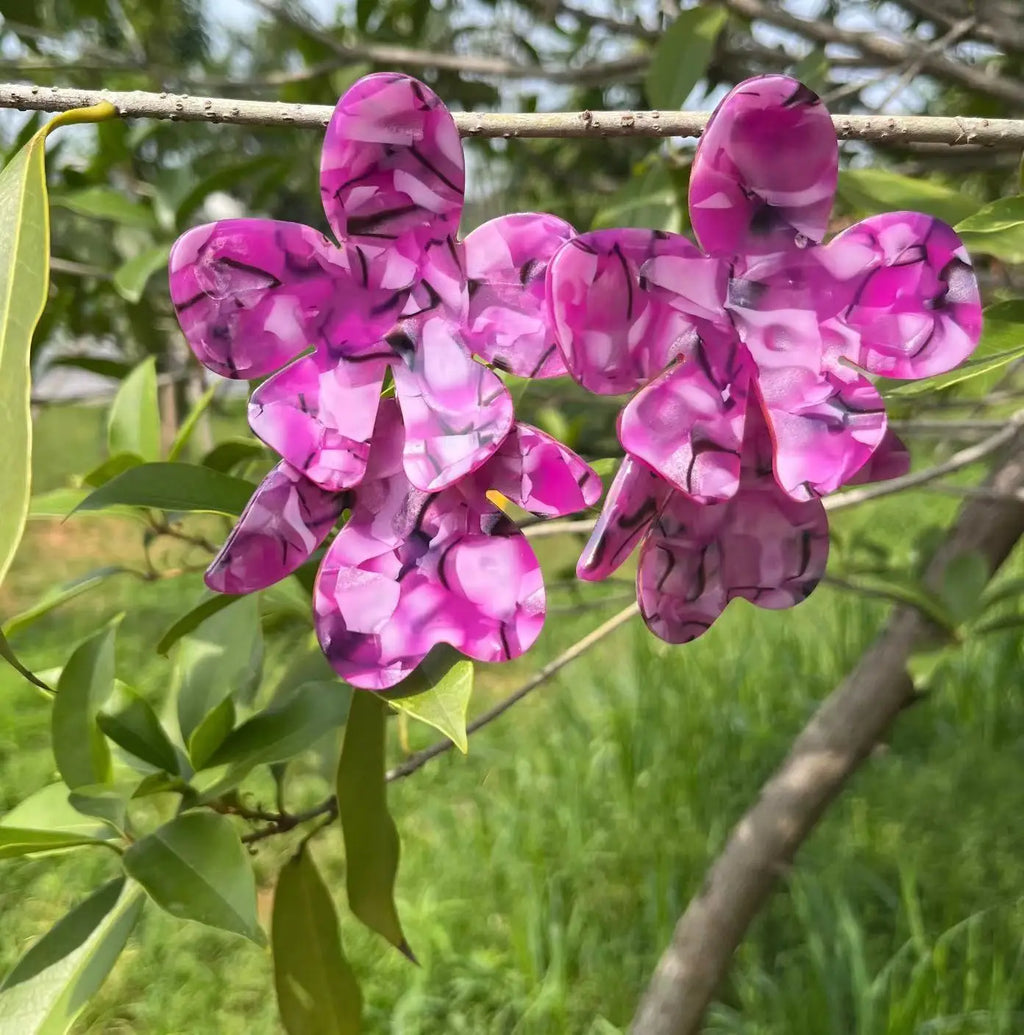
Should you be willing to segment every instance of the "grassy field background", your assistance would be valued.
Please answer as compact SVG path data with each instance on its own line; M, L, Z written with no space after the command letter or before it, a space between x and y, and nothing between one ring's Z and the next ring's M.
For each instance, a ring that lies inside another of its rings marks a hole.
M682 649L663 646L637 624L625 628L473 740L468 758L448 755L391 788L390 803L404 843L397 900L419 969L343 918L343 937L364 989L368 1032L401 1035L530 1033L605 1035L623 1030L671 928L727 834L814 708L855 662L887 613L887 604L823 587L801 608L774 615L737 603L702 641ZM908 711L807 845L743 947L705 1029L718 1035L1017 1035L1024 1030L1024 718L1020 637L1009 632L968 647L943 670L934 693ZM268 1035L279 1032L268 954L241 940L149 910L103 993L78 1024L77 1032L153 1035ZM159 701L171 665L152 651L160 632L197 597L199 576L150 586L122 576L32 627L14 642L28 664L41 669L60 663L74 640L117 611L125 611L118 673ZM48 586L100 565L141 556L138 527L109 519L33 524L0 600L3 617L34 601ZM3 969L111 867L105 852L5 863L0 884L0 965ZM0 669L0 806L4 809L56 777L47 737L49 704L5 666ZM36 492L55 487L102 455L102 410L45 411L36 427ZM553 612L538 649L523 664L480 671L474 708L478 710L619 606L620 601L584 614ZM841 536L862 528L907 544L917 528L952 513L952 500L903 496L836 517ZM343 908L343 862L339 835L333 830L316 841L315 853ZM270 878L289 845L282 838L259 853L268 914ZM552 577L574 559L575 542L545 544L544 559ZM312 770L303 773L296 792L317 799L328 785ZM414 748L431 739L426 731L411 730Z

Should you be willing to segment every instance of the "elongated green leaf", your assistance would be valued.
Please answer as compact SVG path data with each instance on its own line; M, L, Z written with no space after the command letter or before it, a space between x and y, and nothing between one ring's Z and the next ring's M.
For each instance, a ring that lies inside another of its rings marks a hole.
M156 357L149 357L137 366L122 383L111 406L108 419L108 448L112 457L122 453L134 454L146 461L158 461L160 450L160 424L157 395Z
M156 647L157 653L166 656L172 646L199 626L207 619L239 599L239 595L223 594L214 594L209 596L180 618L164 632Z
M87 845L106 844L103 840L89 836L58 831L27 829L6 825L0 825L0 860Z
M701 6L681 11L675 20L661 36L654 50L646 81L646 93L652 107L667 110L679 108L705 74L714 52L715 43L728 18L725 8L714 6Z
M134 304L139 301L151 276L159 270L166 267L171 243L161 243L146 249L124 263L113 273L113 285L123 299Z
M933 593L919 581L894 572L884 575L865 573L843 576L844 581L853 589L866 594L886 598L916 608L941 628L952 633L958 623L941 597Z
M55 195L52 199L53 204L81 215L93 218L112 221L122 225L147 229L156 229L155 217L149 208L111 188L100 186L91 186L76 191Z
M86 474L83 479L86 485L96 488L105 484L128 469L141 465L144 461L143 457L135 453L116 453L102 462Z
M125 829L125 820L127 803L136 787L136 780L129 783L120 783L116 785L87 785L70 792L69 803L78 811L101 820L117 831L123 833Z
M49 221L44 163L44 143L48 134L59 125L114 117L117 109L105 102L92 108L72 110L54 118L32 136L0 173L0 319L0 470L0 483L3 487L3 505L0 509L0 579L2 583L20 541L28 512L31 479L30 344L46 301L49 282Z
M950 613L958 623L966 622L978 612L982 595L990 575L989 566L984 556L978 551L970 551L954 558L947 566L943 574L943 581L940 594Z
M204 811L183 813L129 847L123 857L124 870L140 884L158 905L172 915L243 935L261 945L266 941L258 924L254 875L249 859L230 821L221 815Z
M216 389L216 385L211 385L198 399L179 429L168 453L168 461L176 461L186 448L195 430L213 399Z
M387 808L384 757L386 703L375 695L364 691L354 691L351 703L337 775L337 797L346 855L346 881L349 906L359 919L410 957L414 958L402 931L393 896L394 885L398 867L400 846L394 822Z
M0 1035L64 1035L87 1002L95 995L112 969L138 919L144 900L141 890L119 878L102 887L69 913L29 949L0 986Z
M108 825L79 812L70 804L68 787L62 782L46 786L20 802L0 819L0 827L7 826L36 831L49 831L91 839L109 838L113 833Z
M1024 578L1018 578L1003 579L991 585L984 593L982 597L982 610L987 610L997 604L1007 600L1013 600L1024 599Z
M343 951L334 904L308 850L300 850L280 871L274 898L271 935L275 985L282 1022L289 1035L358 1035L361 1029L362 999L358 983Z
M241 514L255 487L252 483L213 470L204 466L179 463L147 463L126 471L93 492L78 504L75 511L102 510L118 504L154 508L169 511L194 511L220 513L235 516Z
M262 637L259 624L258 599L255 594L235 600L231 605L207 618L195 631L180 641L175 667L179 724L183 739L187 742L205 717L232 694L246 694L260 674L262 654Z
M72 355L58 357L52 361L54 366L68 366L122 381L131 371L132 365L126 361L100 357L80 355Z
M101 731L115 743L141 760L169 773L178 773L179 762L177 753L150 704L129 686L117 681L112 695L98 715L97 721Z
M957 224L955 228L969 252L990 255L1009 263L1024 262L1024 194L993 201Z
M316 744L325 734L343 725L348 714L351 689L342 683L311 682L296 688L285 702L261 712L231 732L205 762L206 771L193 779L192 784L204 796L213 797L236 785L257 765L287 761Z
M48 694L52 694L53 690L44 680L33 673L20 662L10 645L2 629L0 629L0 656L27 680Z
M215 470L226 473L239 464L263 457L265 453L264 447L258 442L248 439L232 439L218 444L203 457L202 464Z
M75 509L91 494L89 490L70 488L60 488L31 497L28 518L33 519L66 519L73 515L84 517L105 519L111 516L124 517L139 521L145 520L144 512L125 506L112 506L101 511L88 511Z
M116 626L110 625L82 643L71 655L60 676L51 719L52 745L58 769L66 784L73 789L79 786L107 783L111 776L111 761L109 748L97 723L98 712L113 690L114 676Z
M609 200L596 214L592 222L592 229L610 228L624 225L676 232L681 229L679 222L680 205L676 187L664 163L658 163L639 176L634 174Z
M816 47L792 66L791 75L816 93L821 94L828 87L831 64L828 56L823 47Z
M897 210L920 211L951 223L965 219L981 207L980 202L952 188L923 178L904 176L884 169L867 168L842 170L839 175L838 194L849 204L865 214L874 214Z
M404 693L399 697L387 696L391 706L435 728L448 737L464 754L469 750L466 730L466 714L473 686L474 667L472 662L461 657L449 658L439 669L429 666L429 656L403 684L403 689L416 689L414 693ZM404 685L412 682L409 688Z
M193 767L197 769L203 768L212 754L217 750L234 728L236 715L233 699L229 696L223 699L204 716L188 739L188 752Z
M39 619L62 605L95 588L113 575L125 573L126 569L114 565L95 570L49 590L32 606L8 619L2 626L4 634L9 637L26 628Z

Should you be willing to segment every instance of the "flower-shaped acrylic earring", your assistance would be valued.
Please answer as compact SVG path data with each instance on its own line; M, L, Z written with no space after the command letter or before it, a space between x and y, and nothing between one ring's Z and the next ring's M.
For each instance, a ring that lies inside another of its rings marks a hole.
M322 544L345 508L352 513L326 551L314 590L314 621L322 649L337 672L355 687L384 690L408 676L435 644L448 643L478 661L503 661L520 655L531 646L544 624L545 596L540 567L524 534L487 498L491 489L539 517L561 516L594 504L602 491L598 477L576 454L534 427L517 423L484 465L438 493L428 493L412 485L403 464L403 427L396 400L384 399L379 406L366 475L358 488L331 494L283 463L278 465L251 502L207 573L207 584L221 592L242 593L264 588L295 570Z
M638 391L619 416L619 438L629 458L579 570L583 578L603 577L604 538L623 523L618 508L637 493L646 500L644 516L654 519L672 492L699 504L722 504L749 490L755 470L763 480L769 468L781 494L796 502L810 502L854 479L887 438L884 403L866 374L919 379L950 369L972 352L981 331L980 299L968 256L952 228L930 216L903 212L871 217L822 245L838 174L838 146L831 120L817 96L795 80L774 74L742 82L719 105L698 145L690 180L689 217L703 251L680 235L636 229L594 231L566 242L549 266L548 285L556 336L570 372L584 386L603 395ZM732 508L700 519L716 524L718 539L741 512L738 499ZM647 572L639 584L641 603L670 576ZM644 478L656 474L668 484L654 493L639 491ZM619 542L613 552L629 551L647 526L638 516L639 533ZM700 568L684 594L700 597ZM740 588L726 565L723 593ZM764 527L762 536L778 543L782 528ZM679 632L653 622L656 633L677 639Z
M465 163L456 125L439 99L423 84L402 74L380 73L362 78L340 99L326 133L321 162L321 190L325 212L338 244L306 225L257 219L228 220L190 230L177 241L170 258L171 295L182 329L199 360L216 373L243 380L271 376L253 393L249 413L251 428L293 468L330 493L359 484L365 470L385 372L390 367L405 426L403 464L413 486L436 492L480 466L498 449L513 424L512 398L498 376L472 356L522 376L549 377L565 373L549 327L543 296L547 260L574 232L566 222L547 215L519 214L496 218L458 241L456 236L463 200ZM265 488L271 495L280 488L276 477Z

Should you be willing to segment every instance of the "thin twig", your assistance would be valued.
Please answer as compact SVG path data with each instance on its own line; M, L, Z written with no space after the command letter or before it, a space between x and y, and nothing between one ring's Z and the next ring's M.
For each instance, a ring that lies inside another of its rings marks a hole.
M0 108L60 112L109 100L123 118L150 118L245 125L292 127L323 130L334 111L331 106L294 104L137 91L121 92L0 83ZM598 138L616 136L661 137L699 137L710 116L707 112L663 111L585 111L536 113L454 112L453 116L461 134L467 137L542 138ZM858 139L883 143L927 142L1009 148L1019 148L1024 141L1024 120L917 116L873 116L839 115L832 118L839 139Z
M467 725L467 735L471 735L492 722L566 666L584 654L606 637L639 613L639 606L634 602L583 637L556 657L516 690ZM446 739L412 755L386 774L386 780L390 782L409 775L434 758L452 749L453 742Z

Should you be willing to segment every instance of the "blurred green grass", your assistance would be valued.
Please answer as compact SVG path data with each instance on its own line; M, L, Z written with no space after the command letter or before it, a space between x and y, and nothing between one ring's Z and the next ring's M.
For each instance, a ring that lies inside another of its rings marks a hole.
M364 990L368 1033L607 1034L624 1029L652 967L710 860L813 709L856 661L886 613L885 604L824 588L794 612L768 613L737 603L703 640L682 649L663 646L636 624L620 631L473 740L468 758L448 755L391 788L390 801L404 844L397 896L405 930L421 964L417 969L344 917L342 935ZM1024 1030L1024 801L1020 639L1010 632L970 645L945 669L934 693L906 713L808 843L745 943L707 1025L717 1035L1012 1035ZM148 1035L223 1035L279 1032L268 955L242 940L171 919L150 908L111 979L76 1031ZM61 662L71 643L113 612L125 611L118 672L158 698L171 666L152 651L159 633L195 598L197 577L146 586L123 577L36 624L14 643L28 663L41 669ZM0 598L3 615L31 601L48 586L116 557L138 557L141 533L130 523L102 520L34 525ZM5 862L0 890L0 965L5 970L31 940L110 870L108 859L81 853L59 859ZM0 804L5 808L56 776L47 741L48 703L6 668L0 669ZM102 411L75 408L43 412L36 426L36 490L52 488L102 455ZM949 517L952 500L902 496L835 517L840 536L867 530L877 539L908 543L917 529ZM480 671L477 709L612 612L608 607L585 614L555 613L531 658L511 666ZM316 842L316 854L344 914L341 840L333 830ZM573 560L574 542L544 542L542 557L551 577ZM299 773L292 792L311 801L328 789L314 773ZM288 843L262 849L259 870L266 884ZM428 730L412 728L413 748L431 740ZM610 590L582 587L585 600Z

